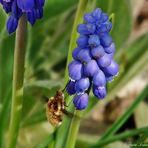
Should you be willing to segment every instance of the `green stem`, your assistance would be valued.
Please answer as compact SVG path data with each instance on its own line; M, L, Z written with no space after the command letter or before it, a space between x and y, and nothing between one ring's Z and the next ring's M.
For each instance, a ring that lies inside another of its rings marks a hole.
M68 56L66 68L65 77L65 83L67 83L69 75L68 77L68 65L72 59L72 52L73 50L76 46L76 40L78 36L77 29L78 24L80 24L82 22L84 13L86 9L88 1L89 0L79 0L79 4L77 10L75 19L72 31L70 43L68 54ZM80 123L80 119L79 119L75 117L74 116L70 125L70 130L69 128L68 134L66 140L66 148L74 148L76 140L77 134L79 129ZM75 109L75 115L81 114L82 113L78 113Z
M65 85L67 82L69 77L68 74L68 65L70 62L71 60L72 62L72 52L73 50L76 46L76 41L78 36L77 29L78 24L80 24L82 22L84 13L88 2L88 0L79 0L79 2L75 18L72 31L71 36L70 44L69 46L68 55L66 67L65 76Z
M81 121L79 117L82 117L80 116L84 113L81 111L79 111L75 110L74 115L75 115L72 120L69 131L67 139L66 148L74 148L75 147L75 143L77 138L77 134L79 130L80 124Z
M24 72L25 51L26 47L26 34L27 24L25 16L23 15L20 19L19 21L18 28L16 32L16 39L15 46L14 61L13 78L12 98L11 115L9 131L9 138L7 146L7 148L14 148L16 147L17 139L19 131L20 120L21 118L22 109L23 91Z
M68 52L68 56L67 61L65 73L65 86L67 83L69 78L68 73L68 65L72 60L72 52L73 50L76 46L76 41L78 36L77 29L77 25L81 23L83 19L83 17L88 1L89 0L79 0L79 2L75 18L72 31L71 36L69 48ZM64 147L65 148L65 145L69 143L71 142L69 141L72 141L70 138L71 137L71 133L69 132L70 122L71 124L71 119L69 119L65 117L63 123L59 129L57 130L56 139L55 147L57 148L61 147L60 148ZM72 111L74 110L72 105L69 106L69 111L73 112ZM68 148L74 147L75 140L75 138L73 138L73 145L72 145ZM67 99L66 101L68 101Z

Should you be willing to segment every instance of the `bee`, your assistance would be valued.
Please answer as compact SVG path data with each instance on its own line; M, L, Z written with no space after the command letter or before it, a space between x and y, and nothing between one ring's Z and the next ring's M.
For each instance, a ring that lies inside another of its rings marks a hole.
M65 115L65 110L66 104L64 98L64 94L63 92L58 90L56 93L57 94L53 97L49 98L46 108L46 115L49 123L52 123L50 124L56 127L60 125L61 125L63 119L64 113Z

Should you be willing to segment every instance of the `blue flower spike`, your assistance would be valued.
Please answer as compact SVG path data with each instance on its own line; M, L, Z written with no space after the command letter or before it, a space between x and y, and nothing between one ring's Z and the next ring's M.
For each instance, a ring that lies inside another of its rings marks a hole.
M7 30L9 34L10 34L16 31L18 23L19 20L22 15L25 14L28 21L32 26L34 25L37 19L41 19L43 16L43 9L45 1L46 0L0 0L0 4L2 5L4 10L5 10L6 13L10 14L10 15L7 21Z
M74 95L73 102L77 110L81 110L85 109L88 105L89 99L89 93L92 87L92 90L93 93L96 98L101 99L105 98L107 94L106 86L109 81L112 81L119 71L119 67L117 63L113 59L115 51L115 44L112 39L111 35L108 33L110 32L112 28L112 24L109 20L109 18L107 14L103 12L102 11L101 9L97 8L97 9L90 13L85 14L84 17L84 23L78 25L77 30L80 35L78 39L77 40L77 46L73 51L72 55L74 60L70 63L68 67L69 75L70 80L67 86L67 93L70 95Z

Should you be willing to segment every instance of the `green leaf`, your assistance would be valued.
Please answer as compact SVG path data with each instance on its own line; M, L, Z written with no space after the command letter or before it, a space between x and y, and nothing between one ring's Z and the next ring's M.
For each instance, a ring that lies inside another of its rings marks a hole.
M102 0L97 2L98 7L101 7L103 11L107 12L109 15L113 13L115 14L115 19L113 28L112 33L111 32L114 41L115 41L117 49L118 49L123 45L124 45L128 38L130 34L132 25L132 21L131 12L130 1L126 0Z
M6 19L6 15L2 8L1 7L0 5L0 21L1 19L0 26L0 38L2 37L2 33L3 31L6 27L5 28ZM2 39L0 39L0 40L1 40Z
M76 4L77 4L78 0L72 0L68 2L66 1L68 0L49 0L51 1L46 1L45 6L44 15L44 19L50 19L50 18L62 13L63 12L70 7Z
M25 84L24 97L23 102L23 106L22 117L23 115L22 122L22 126L27 126L41 122L46 120L45 113L46 113L45 110L44 106L46 102L46 99L45 101L44 96L50 97L55 95L56 90L57 90L61 87L62 83L63 85L62 80L52 81L54 80L48 81L50 80L39 80L37 81L36 81Z
M13 35L9 37L6 34L4 29L1 34L2 35L0 39L0 102L2 105L2 109L0 113L0 119L2 122L0 124L0 147L3 147L3 144L6 130L8 129L8 122L10 111L10 106L11 102L10 100L11 96L12 82L12 75L13 61L14 41L14 37Z
M66 57L68 45L66 41L69 39L63 40L69 31L68 26L71 21L72 15L71 11L76 4L77 4L78 0L71 0L68 4L66 0L53 0L49 1L46 1L44 12L44 16L42 20L38 21L32 29L32 34L36 34L37 35L32 38L32 43L31 43L28 55L28 59L27 60L33 64L31 65L36 67L36 66L34 62L39 62L39 58L40 58L44 59L44 63L45 62L45 58L48 58L48 64L49 66L49 59L53 59L50 61L54 61L58 59L63 58L61 54L65 53L64 57L65 55ZM54 46L50 47L53 41L56 46L60 44L61 40L63 42L64 40L64 47L58 47L59 50L65 50L65 52L57 51L56 47ZM62 37L57 43L56 41L55 43L55 38L58 38L61 33ZM65 19L63 16L64 13L68 16L68 18L66 17ZM43 53L43 49L44 51L46 55L44 57ZM70 14L67 14L64 12L68 11L69 13ZM58 58L53 58L56 56ZM37 40L40 39L40 41ZM38 32L37 34L35 33Z
M0 64L0 100L4 99L7 94L8 90L7 88L11 87L12 77L13 60L14 43L14 35L8 37L8 35L4 34L4 38L3 36L0 49L0 57L1 55Z

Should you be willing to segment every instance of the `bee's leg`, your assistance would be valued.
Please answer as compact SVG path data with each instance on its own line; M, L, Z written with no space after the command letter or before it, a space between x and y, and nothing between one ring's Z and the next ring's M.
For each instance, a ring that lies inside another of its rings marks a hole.
M75 115L74 114L64 109L63 112L64 114L71 118Z
M64 106L67 107L69 106L65 103L67 102L64 102Z

